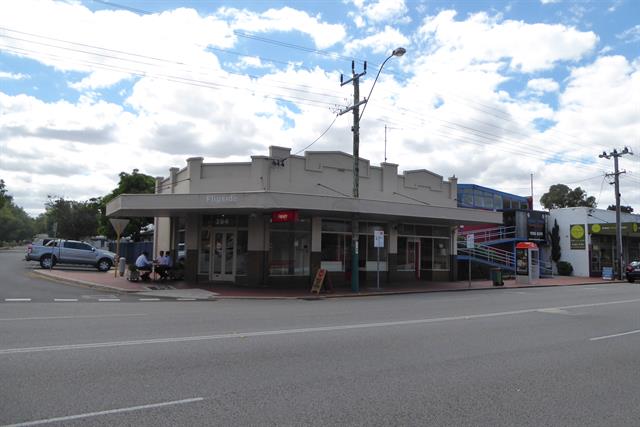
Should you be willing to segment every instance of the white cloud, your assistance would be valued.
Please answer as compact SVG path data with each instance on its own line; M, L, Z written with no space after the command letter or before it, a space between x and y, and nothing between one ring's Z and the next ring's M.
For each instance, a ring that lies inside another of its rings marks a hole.
M535 79L532 79L527 82L527 88L532 91L540 93L547 92L556 92L559 88L559 84L555 80L548 78L539 78Z
M407 12L407 8L404 0L380 0L364 6L362 10L365 16L370 20L374 22L378 22L389 21L404 16Z
M616 35L617 38L623 40L628 43L633 43L640 42L640 24L638 24Z
M19 73L15 73L0 71L0 79L17 80L27 79L31 77L30 76L25 74Z
M561 1L559 0L540 0L540 1L543 5L550 4L558 3Z
M449 58L464 67L469 64L481 62L508 61L510 68L528 73L552 68L559 61L577 61L592 51L598 39L594 32L581 32L572 27L556 24L529 24L521 21L501 20L483 13L477 13L462 21L455 21L456 11L449 10L441 12L436 16L427 18L418 33L434 55L444 61Z
M345 44L345 53L350 54L365 49L371 49L374 53L389 54L396 48L401 46L404 47L408 46L409 39L398 30L387 25L382 32L378 32L363 39L359 39L351 41Z
M258 13L230 8L223 8L218 12L219 16L232 19L231 27L257 33L279 31L283 32L296 31L309 35L313 39L315 46L321 49L326 49L343 40L346 36L346 29L341 25L322 22L321 16L311 16L305 12L288 7L278 9L270 9L262 13Z

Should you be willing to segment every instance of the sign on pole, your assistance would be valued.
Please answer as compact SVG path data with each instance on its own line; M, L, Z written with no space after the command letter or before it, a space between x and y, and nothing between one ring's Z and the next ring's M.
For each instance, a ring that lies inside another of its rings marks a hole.
M473 233L466 235L466 248L469 249L473 249L475 246L475 238Z
M384 248L384 230L374 230L374 246L377 250L377 289L380 289L379 273L380 271L380 248Z
M374 233L374 247L379 248L383 248L384 246L384 231L382 230L375 230Z
M120 236L128 224L130 220L128 219L116 219L114 218L109 220L117 235Z

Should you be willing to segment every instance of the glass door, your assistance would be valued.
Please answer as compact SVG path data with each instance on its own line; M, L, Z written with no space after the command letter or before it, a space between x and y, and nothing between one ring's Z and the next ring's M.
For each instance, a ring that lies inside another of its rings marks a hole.
M211 259L210 279L213 281L235 281L235 268L236 246L236 235L235 231L221 230L215 230L212 234L212 241L211 245L213 252Z

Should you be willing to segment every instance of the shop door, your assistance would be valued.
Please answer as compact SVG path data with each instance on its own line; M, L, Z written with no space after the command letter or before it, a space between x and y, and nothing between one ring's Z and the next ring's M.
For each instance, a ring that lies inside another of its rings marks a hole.
M210 280L215 281L222 281L231 282L235 281L235 269L236 247L236 235L235 231L223 230L215 230L212 234L212 241L211 245L213 252L211 259Z
M407 240L407 260L409 264L413 264L414 270L414 274L416 279L420 279L421 276L420 271L420 239L416 237L408 237Z

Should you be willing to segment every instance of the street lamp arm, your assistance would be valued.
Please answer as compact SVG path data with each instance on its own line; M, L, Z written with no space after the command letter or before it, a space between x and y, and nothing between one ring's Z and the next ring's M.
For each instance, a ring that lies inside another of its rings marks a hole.
M367 98L365 98L365 103L360 114L359 119L361 119L365 110L374 88L384 66L388 60L395 56L401 57L406 51L404 48L400 47L395 49L394 49L392 53L384 60L378 71L371 88L369 94Z

